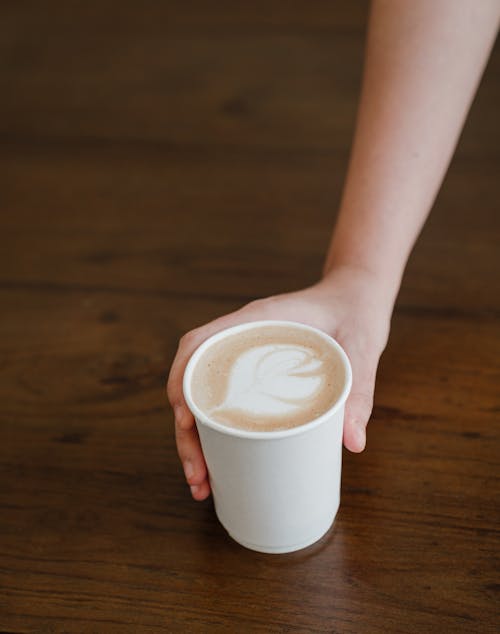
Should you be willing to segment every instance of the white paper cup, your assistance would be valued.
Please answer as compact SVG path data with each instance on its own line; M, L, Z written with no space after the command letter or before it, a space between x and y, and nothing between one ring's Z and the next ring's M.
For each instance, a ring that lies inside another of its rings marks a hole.
M321 331L299 323L287 321L260 321L250 322L221 331L204 342L193 354L185 370L183 387L185 399L195 418L207 467L217 515L222 524L232 538L249 549L269 553L285 553L305 548L320 539L331 527L339 507L340 491L344 407L351 387L352 373L347 355L336 341ZM225 426L210 419L192 400L191 383L193 371L202 354L212 345L229 335L258 327L282 325L315 332L335 351L341 361L345 377L343 390L337 402L326 412L308 423L285 430L273 431L249 431Z

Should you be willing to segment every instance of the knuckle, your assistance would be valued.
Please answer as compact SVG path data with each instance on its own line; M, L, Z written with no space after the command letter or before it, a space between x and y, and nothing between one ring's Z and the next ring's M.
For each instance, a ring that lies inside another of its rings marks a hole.
M191 445L190 440L190 430L186 430L182 429L176 423L175 428L175 435L177 448L179 455L185 456L189 451Z
M179 406L179 401L174 381L170 378L169 378L166 385L166 390L167 398L172 408L175 409L178 404Z
M242 308L250 308L254 309L255 308L259 308L263 306L264 301L262 298L258 298L251 301L244 307ZM270 298L268 298L268 301L270 301Z
M179 347L181 347L187 345L191 341L192 337L192 331L188 331L181 336L179 340Z
M183 463L187 458L195 462L197 453L197 443L196 436L192 430L179 429L176 425L176 446L178 455Z
M188 348L194 346L198 340L200 332L200 328L196 328L189 331L183 334L180 338L179 343L179 347L186 347Z
M165 389L168 399L171 400L172 392L172 378L170 373L165 384Z

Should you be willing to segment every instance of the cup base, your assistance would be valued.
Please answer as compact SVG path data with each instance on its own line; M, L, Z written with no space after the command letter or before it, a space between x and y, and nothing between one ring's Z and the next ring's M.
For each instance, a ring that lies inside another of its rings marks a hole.
M246 548L251 550L268 554L282 554L289 553L304 549L312 545L318 541L328 533L334 524L335 518L326 529L323 528L319 533L305 540L295 544L283 546L269 546L247 542L236 537L228 530L226 529L229 536L235 541Z

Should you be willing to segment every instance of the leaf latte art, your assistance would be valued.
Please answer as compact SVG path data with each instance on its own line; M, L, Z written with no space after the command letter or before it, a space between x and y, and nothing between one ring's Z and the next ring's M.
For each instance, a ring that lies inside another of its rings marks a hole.
M284 344L268 344L245 351L236 361L230 371L227 393L223 403L212 411L221 412L230 409L240 409L244 412L256 415L280 415L293 412L300 408L308 399L313 398L325 379L321 375L321 362L307 348L295 347Z
M228 336L210 347L200 359L193 374L192 384L193 398L198 405L212 420L230 426L252 430L272 431L301 425L314 419L331 407L338 398L344 383L343 369L335 351L316 333L292 327L264 326Z

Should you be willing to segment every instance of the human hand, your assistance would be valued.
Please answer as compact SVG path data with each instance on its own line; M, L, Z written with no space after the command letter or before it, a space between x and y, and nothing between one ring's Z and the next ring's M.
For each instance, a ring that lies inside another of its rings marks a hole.
M344 446L352 452L362 452L366 443L366 427L372 410L376 373L380 356L387 342L392 305L387 301L376 280L367 271L345 267L330 272L326 278L306 289L254 301L240 309L193 330L182 336L169 376L167 388L168 397L174 411L177 448L193 498L200 501L209 496L210 492L207 470L193 416L189 410L183 397L182 384L185 367L195 349L210 336L223 329L246 322L262 320L287 320L300 322L318 328L335 338L342 346L348 355L352 365L353 381L351 393L346 403L343 438Z

